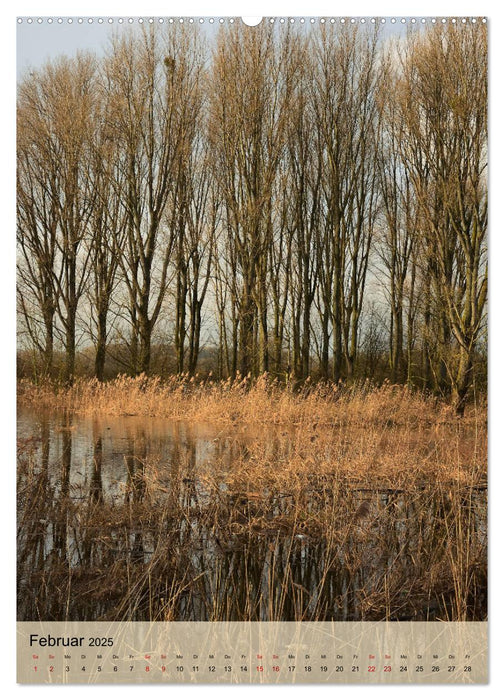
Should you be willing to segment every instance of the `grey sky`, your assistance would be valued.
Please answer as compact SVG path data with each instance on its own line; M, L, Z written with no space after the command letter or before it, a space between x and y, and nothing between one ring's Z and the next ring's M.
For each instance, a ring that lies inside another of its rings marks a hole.
M61 24L56 16L50 24L45 17L40 24L35 17L30 24L25 17L22 23L17 25L16 48L18 78L31 67L38 67L44 64L48 59L52 59L62 54L73 55L79 50L89 50L100 54L107 48L109 38L113 33L127 30L132 26L139 27L138 17L134 17L134 22L130 24L128 16L122 18L112 17L113 22L109 23L109 16L104 16L101 24L96 17L91 24L85 16L80 24L77 17L61 17ZM202 26L209 34L219 26L218 18L211 24L208 17ZM169 25L169 18L162 18L165 24ZM149 18L144 18L147 24ZM124 20L120 24L119 19Z
M17 75L19 79L30 67L41 67L48 59L52 59L62 54L73 55L79 50L89 50L101 54L108 44L108 37L115 31L120 31L130 26L127 17L123 18L123 22L119 24L118 17L113 17L113 23L108 22L109 17L105 16L102 23L98 23L98 18L94 18L92 23L88 23L88 18L84 17L82 23L78 23L78 17L69 18L73 21L68 23L68 17L63 17L60 24L56 16L50 24L45 17L40 24L37 17L33 18L30 24L25 17L17 27L16 53L17 57ZM401 23L399 18L394 24L388 19L384 26L384 33L390 35L405 32L405 25ZM210 34L220 25L217 16L214 23L210 23L207 17L202 26ZM133 26L138 26L138 21L136 17ZM164 18L164 22L168 24L168 18ZM309 23L308 17L305 24Z
M29 67L37 67L61 54L73 55L78 49L86 49L99 52L106 46L108 36L111 30L110 26L105 23L101 25L96 22L89 24L85 21L82 25L76 23L68 24L66 18L61 25L54 21L51 25L44 19L43 24L38 24L35 20L31 25L25 21L17 26L16 54L17 58L17 74L19 78ZM115 29L120 26L114 23Z

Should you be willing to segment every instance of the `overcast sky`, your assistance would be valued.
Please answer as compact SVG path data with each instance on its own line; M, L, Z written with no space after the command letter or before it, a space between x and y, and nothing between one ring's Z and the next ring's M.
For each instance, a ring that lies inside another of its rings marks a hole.
M75 23L69 24L65 22L59 25L56 21L49 25L45 19L41 25L36 22L29 24L26 20L17 26L16 54L17 58L17 71L18 77L29 67L40 66L49 59L61 54L73 55L78 49L84 48L99 52L106 43L110 28L108 24L101 25L95 22L91 25L86 22L81 25Z
M121 24L118 17L113 17L111 23L107 15L101 24L96 17L91 24L88 17L82 18L82 23L78 23L79 17L62 17L62 23L58 22L59 17L54 17L51 24L46 17L40 24L35 16L30 24L25 17L17 26L16 49L18 79L28 68L42 66L46 61L62 54L73 55L79 50L88 50L101 54L106 48L111 34L127 29L131 26L139 26L138 18L134 18L133 24L128 22L129 17L124 17ZM203 25L206 31L211 31L219 23L217 19L212 25L207 18ZM164 23L169 24L169 18L164 18ZM146 24L149 18L145 18Z
M121 24L118 17L113 17L111 23L108 16L104 16L102 24L95 17L91 24L88 17L82 18L82 23L78 22L79 17L61 17L62 21L58 22L59 17L54 17L52 23L48 23L48 18L44 17L40 23L35 15L30 24L26 17L22 18L22 22L17 24L17 40L16 44L17 66L17 74L18 78L31 67L38 67L42 65L48 60L62 54L73 55L79 50L90 50L99 54L104 51L108 43L108 37L115 31L120 31L130 26L129 17L124 17ZM404 25L399 17L394 24L389 17L384 24L384 33L389 35L405 31L405 26L411 22L409 17ZM218 15L211 24L208 16L201 26L210 34L214 32L220 24ZM138 26L138 18L134 18L133 26ZM168 16L163 22L169 24ZM305 21L307 25L310 19L308 16ZM147 17L144 22L149 22Z

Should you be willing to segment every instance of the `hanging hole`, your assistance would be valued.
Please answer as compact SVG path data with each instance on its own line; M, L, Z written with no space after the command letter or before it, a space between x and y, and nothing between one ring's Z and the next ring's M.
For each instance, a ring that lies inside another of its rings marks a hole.
M248 17L243 17L241 18L244 24L248 26L252 27L256 26L260 24L262 20L262 17L252 17L246 16Z

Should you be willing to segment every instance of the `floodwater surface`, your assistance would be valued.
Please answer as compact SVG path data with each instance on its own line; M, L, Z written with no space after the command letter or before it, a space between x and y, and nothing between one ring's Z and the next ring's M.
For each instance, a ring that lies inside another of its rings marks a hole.
M18 418L18 620L421 620L486 619L486 490L477 488L440 491L427 485L411 491L369 488L364 484L344 484L313 472L301 489L272 490L257 472L246 473L250 448L260 440L265 462L263 475L285 463L293 449L293 434L288 430L244 429L134 417L84 417L66 413L20 411ZM238 464L242 475L238 482L233 477Z

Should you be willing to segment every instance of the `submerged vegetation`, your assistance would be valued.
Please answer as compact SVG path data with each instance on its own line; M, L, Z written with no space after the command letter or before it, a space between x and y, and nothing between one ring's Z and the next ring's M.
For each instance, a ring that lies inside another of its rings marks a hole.
M40 427L40 432L20 440L19 472L19 614L21 619L268 620L394 620L413 619L478 620L486 618L486 415L484 407L470 406L463 418L434 398L397 386L352 386L305 383L294 392L266 379L219 382L175 379L164 384L142 377L118 379L109 383L77 382L73 387L57 390L21 382L19 396L21 412L30 406L40 417L49 406L59 422L52 429ZM122 449L124 463L111 470L104 445L114 415L143 427ZM166 453L145 436L156 415L182 431ZM84 419L93 421L92 452L85 458L71 458L78 446L74 428ZM206 422L206 439L191 438L191 427Z

